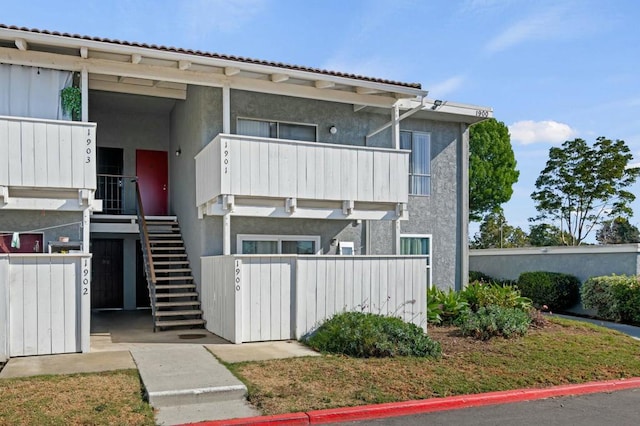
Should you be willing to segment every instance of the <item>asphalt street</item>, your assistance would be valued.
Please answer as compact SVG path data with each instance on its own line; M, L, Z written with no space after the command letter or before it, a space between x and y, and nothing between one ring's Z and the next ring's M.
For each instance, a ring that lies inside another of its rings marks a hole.
M334 423L344 425L387 425L391 426L444 425L448 426L457 425L476 425L480 426L499 425L538 426L542 425L617 426L636 426L640 424L640 389L633 389L606 393L601 393L569 397L563 397L517 403L454 410L418 415L371 420L358 422Z

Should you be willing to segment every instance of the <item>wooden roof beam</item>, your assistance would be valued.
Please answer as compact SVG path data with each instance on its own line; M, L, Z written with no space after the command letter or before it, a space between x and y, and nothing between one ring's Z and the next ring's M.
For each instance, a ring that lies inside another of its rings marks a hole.
M80 47L80 55L83 59L87 59L88 57L88 48L84 46Z
M326 89L335 87L335 82L328 81L324 80L316 80L314 84L316 88L321 89Z
M143 57L139 54L135 53L131 55L131 63L135 64L139 64L141 62L142 58Z
M279 83L286 81L289 79L289 76L285 74L271 74L270 77L270 79L272 82Z
M21 38L17 38L16 40L15 38L15 44L18 49L22 51L27 51L28 49L28 44L26 40Z
M188 70L190 67L191 69L192 64L190 61L182 60L181 59L178 63L178 68L181 70Z
M232 76L236 75L240 73L240 69L236 67L225 67L224 70L224 74L229 77Z

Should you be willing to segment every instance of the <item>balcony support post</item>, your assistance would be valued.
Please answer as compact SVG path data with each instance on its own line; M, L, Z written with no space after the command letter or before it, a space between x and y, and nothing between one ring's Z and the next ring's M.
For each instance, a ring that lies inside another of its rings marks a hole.
M86 67L83 67L81 74L81 121L85 122L89 122L89 117L88 88L89 85L88 80L88 72Z
M393 253L395 255L400 255L401 253L401 246L400 242L401 230L401 223L399 219L397 219L392 221L392 225Z
M0 186L0 202L4 204L8 204L9 202L9 194L8 187L6 186Z
M295 198L287 198L285 204L285 209L289 212L294 214L297 208L297 199Z
M223 133L227 134L231 134L231 124L230 101L230 87L228 83L223 85L222 89L223 117Z
M231 215L232 214L228 213L223 216L223 255L231 255L231 234L230 230L231 226Z

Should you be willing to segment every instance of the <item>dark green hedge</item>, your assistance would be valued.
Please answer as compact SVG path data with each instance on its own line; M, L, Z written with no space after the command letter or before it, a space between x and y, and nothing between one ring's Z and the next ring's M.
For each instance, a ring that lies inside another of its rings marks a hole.
M540 271L533 272L524 272L519 276L517 284L518 289L520 289L522 296L530 298L536 307L541 308L545 306L550 310L562 310L572 306L579 301L579 292L580 282L578 278L568 274Z
M584 307L588 309L596 309L598 317L607 320L622 322L632 324L640 324L640 284L637 276L613 275L609 276L592 277L584 283L581 289L581 296Z

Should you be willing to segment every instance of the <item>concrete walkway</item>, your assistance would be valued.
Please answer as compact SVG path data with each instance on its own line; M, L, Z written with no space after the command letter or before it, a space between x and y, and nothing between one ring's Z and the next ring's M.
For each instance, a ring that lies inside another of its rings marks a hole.
M216 360L214 356L201 345L160 344L132 349L131 353L135 361L144 384L149 403L156 409L156 421L162 425L166 425L241 417L249 417L259 415L258 411L248 405L245 398L247 387Z
M164 425L255 416L261 414L246 403L246 386L229 372L216 358L229 363L275 359L303 356L320 355L295 341L265 342L234 345L204 330L184 330L153 333L148 311L125 311L92 313L91 353L52 355L11 358L0 373L0 379L5 378L60 374L88 373L138 368L149 402L156 411L156 423Z
M621 332L621 333L629 335L635 339L640 340L640 327L624 324L594 319L577 316L558 314L551 314L552 317L558 317L566 319L589 323L607 328Z

